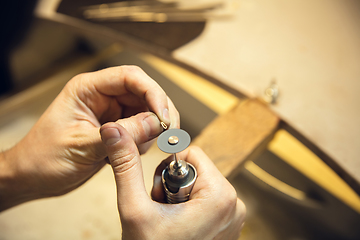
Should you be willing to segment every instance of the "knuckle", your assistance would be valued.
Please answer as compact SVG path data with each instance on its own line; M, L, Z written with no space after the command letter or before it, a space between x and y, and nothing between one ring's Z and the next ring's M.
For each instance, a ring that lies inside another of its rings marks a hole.
M76 79L74 80L78 79L82 79L87 77L90 73L79 73L81 74L77 74L73 79Z
M137 156L135 153L131 152L125 154L121 154L118 156L115 155L111 162L111 164L113 168L114 174L121 175L137 166L139 163L137 160Z
M123 70L130 72L143 72L143 71L139 66L133 65L123 65L125 66L121 66L122 70Z
M188 147L189 151L195 153L196 154L204 152L203 151L200 147L193 145L192 145Z
M83 87L82 85L84 84L90 73L81 73L79 74L78 74L69 80L66 84L64 89L66 90L64 91L68 91L72 92L76 89L82 89Z
M229 226L233 224L237 224L237 222L241 223L242 221L240 217L239 216L240 211L239 213L238 207L242 207L241 204L238 206L238 200L237 195L235 189L226 187L224 188L228 189L220 193L221 197L222 195L222 201L218 202L217 207L218 213L217 213L219 225L221 229L222 230L227 229ZM229 185L232 187L230 184Z
M226 199L225 197L223 202L222 200L221 209L222 209L228 214L233 212L236 207L237 201L237 194L235 190L232 185L228 184L230 186L228 186L225 188L224 188L226 192L222 194L224 195L222 196L226 196Z
M92 74L90 73L80 73L78 74L71 79L68 83L71 84L79 83L79 82L83 81L88 78L89 74Z
M238 200L236 192L232 185L228 184L230 186L222 186L223 191L219 191L219 195L220 195L222 200L218 202L217 206L218 214L224 226L227 226L233 219L236 214L237 208L237 200Z
M242 201L239 199L237 199L237 203L236 205L237 209L237 213L238 217L239 218L241 223L244 222L247 212L246 206L243 201Z

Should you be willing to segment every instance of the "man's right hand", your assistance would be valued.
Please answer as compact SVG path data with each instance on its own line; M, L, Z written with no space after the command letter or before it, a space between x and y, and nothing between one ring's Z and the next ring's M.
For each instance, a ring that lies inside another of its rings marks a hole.
M128 132L121 125L114 123L107 123L101 127L100 132L109 159L114 172L117 187L118 205L122 227L123 240L138 239L209 239L238 239L245 219L246 209L242 201L237 198L236 192L232 186L221 174L212 162L200 148L190 147L177 156L190 163L197 169L198 177L191 193L189 201L178 204L163 204L164 195L159 177L162 170L171 159L165 160L156 170L152 195L153 200L149 197L145 189L140 157L137 146Z

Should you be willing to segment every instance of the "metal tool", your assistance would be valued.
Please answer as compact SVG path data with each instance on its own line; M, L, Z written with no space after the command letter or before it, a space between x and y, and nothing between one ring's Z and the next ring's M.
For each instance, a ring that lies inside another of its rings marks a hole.
M263 99L266 103L273 104L275 104L278 98L279 94L279 88L275 81L276 80L272 80L272 81L269 87L265 89Z
M160 23L167 22L203 22L209 19L227 18L233 15L235 10L234 7L234 0L199 0L195 1L191 0L159 0L145 1L137 0L135 1L122 1L111 3L105 3L98 5L87 6L82 8L84 17L94 21L121 22L125 21L144 22L156 22Z
M165 191L168 203L179 203L184 202L188 200L192 189L197 177L197 173L195 167L189 163L177 158L177 153L182 151L186 149L189 145L191 141L189 134L185 131L180 129L170 129L165 131L158 137L157 144L160 150L164 152L173 154L174 160L163 170L162 175L162 181Z

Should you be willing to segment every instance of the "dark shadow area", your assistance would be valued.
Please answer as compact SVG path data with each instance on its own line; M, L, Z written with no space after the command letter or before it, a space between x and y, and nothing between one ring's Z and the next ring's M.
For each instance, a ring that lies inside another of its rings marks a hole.
M32 13L37 1L35 0L28 0L26 1L20 0L5 1L0 8L0 28L1 32L0 45L0 95L9 91L13 89L14 85L12 79L9 60L12 50L19 44L26 34L33 19Z

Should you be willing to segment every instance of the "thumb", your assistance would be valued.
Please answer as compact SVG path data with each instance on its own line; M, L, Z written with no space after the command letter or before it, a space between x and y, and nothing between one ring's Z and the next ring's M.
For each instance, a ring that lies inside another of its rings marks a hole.
M149 197L146 192L143 176L140 156L136 145L131 135L120 125L116 123L107 123L100 128L100 132L102 140L105 146L105 149L114 172L117 189L118 202L120 215L122 211L128 211L132 208L134 209L139 202L143 205Z
M126 129L126 130L130 135L138 146L141 147L142 153L145 153L150 146L145 144L147 143L159 135L163 130L159 120L155 114L150 112L143 112L128 118L123 119L119 119L116 123ZM99 129L94 127L87 132L86 138L80 140L85 145L89 145L94 147L95 159L99 161L104 159L106 156L106 152L104 148L104 145L99 139ZM100 129L101 134L101 130L105 125Z

